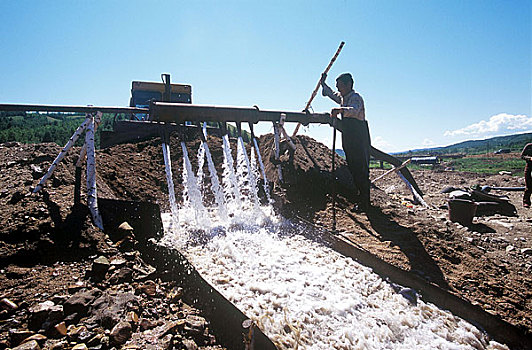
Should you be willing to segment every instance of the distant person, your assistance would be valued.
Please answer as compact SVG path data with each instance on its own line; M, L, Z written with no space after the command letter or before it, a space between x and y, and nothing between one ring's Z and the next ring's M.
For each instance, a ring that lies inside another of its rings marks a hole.
M349 169L352 175L354 182L359 192L357 199L357 205L352 209L355 211L367 211L370 207L370 192L369 169L370 147L370 137L368 124L365 118L365 110L363 98L353 89L354 83L353 76L349 73L344 73L336 78L336 86L338 92L333 91L326 83L327 75L323 73L321 79L322 95L330 98L341 106L331 110L331 117L342 116L342 143Z
M525 184L526 186L523 198L523 206L527 208L531 206L532 182L532 178L531 174L532 170L532 143L528 143L524 148L521 154L521 158L526 161L525 172Z

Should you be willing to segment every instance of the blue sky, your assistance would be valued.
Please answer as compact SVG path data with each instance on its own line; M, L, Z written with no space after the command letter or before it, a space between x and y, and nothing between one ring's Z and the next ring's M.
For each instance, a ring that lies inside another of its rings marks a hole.
M475 139L520 132L532 131L531 102L531 1L261 1L4 1L0 2L0 103L85 104L126 106L129 100L131 80L160 81L160 73L170 73L173 81L193 85L193 103L248 106L258 105L261 109L302 110L320 76L342 40L347 43L329 74L328 84L334 87L334 78L342 72L352 72L355 78L355 89L364 97L373 145L390 152L433 146L446 145L468 139ZM302 132L330 145L333 133L327 126L313 126ZM318 94L312 105L316 112L328 112L335 104ZM271 125L265 124L258 127L260 133L271 132Z

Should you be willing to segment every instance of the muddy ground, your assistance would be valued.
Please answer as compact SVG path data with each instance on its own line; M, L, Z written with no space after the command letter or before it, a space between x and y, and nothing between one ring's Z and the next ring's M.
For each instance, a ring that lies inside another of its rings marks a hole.
M474 218L473 224L466 227L448 220L447 194L440 192L447 186L466 189L476 185L501 186L524 186L523 175L483 175L434 169L412 171L413 175L424 194L428 207L412 203L412 196L399 177L393 174L377 182L371 193L373 208L367 213L357 213L350 210L353 206L351 179L344 160L336 158L336 185L331 181L330 164L331 155L327 147L305 136L298 136L296 154L285 153L281 156L284 184L279 182L273 155L273 139L270 134L260 137L261 153L266 166L267 177L275 183L273 192L279 212L288 217L300 217L328 230L332 228L332 192L337 192L336 213L336 230L355 245L400 268L409 271L494 314L521 329L530 336L532 327L532 210L521 206L521 192L490 192L496 194L507 194L516 213L489 213ZM133 273L125 279L111 278L127 265L134 272L143 261L135 255L134 242L128 249L123 241L107 236L92 225L82 199L82 210L73 210L74 168L80 149L74 148L58 167L44 190L35 195L28 194L62 148L52 143L30 145L8 143L0 146L0 296L16 304L16 309L2 301L0 316L0 349L15 346L21 341L12 333L26 331L32 316L32 306L54 298L59 305L80 290L79 285L98 289L99 295L113 289L127 289L138 298L141 306L158 297L171 308L180 309L183 322L190 315L200 317L201 312L180 301L175 302L175 286L162 283L159 291L152 295L145 293L145 287L162 276L153 273L139 277ZM159 204L163 212L168 210L167 191L161 147L157 139L131 144L124 144L97 151L97 175L98 195L104 198L146 201ZM208 320L203 323L200 337L188 328L188 332L175 328L157 338L169 348L191 348L190 341L203 348L215 348L217 339L209 333ZM160 311L159 315L148 306L134 308L138 315L163 328L180 319L171 319L172 312ZM43 348L52 348L63 340L67 341L55 348L70 348L81 341L67 334L62 338L40 328L33 332L46 334L50 339L40 342ZM171 139L172 159L177 194L182 191L181 177L182 159L179 143ZM94 277L94 260L100 256L121 260L99 278ZM216 165L222 164L223 154L220 139L211 137L208 142ZM91 330L93 336L112 338L111 329L97 323ZM191 141L187 145L194 165L199 141ZM81 320L65 316L66 323L78 327ZM107 339L92 346L101 349L112 346ZM385 170L373 169L370 178L375 178ZM143 348L133 334L129 341ZM134 334L142 334L132 320ZM118 316L126 320L129 309ZM234 153L237 145L233 139L232 148Z

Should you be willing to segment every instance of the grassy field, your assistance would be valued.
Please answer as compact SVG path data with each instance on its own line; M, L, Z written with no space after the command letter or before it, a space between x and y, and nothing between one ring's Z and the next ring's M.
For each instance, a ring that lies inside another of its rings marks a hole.
M508 171L515 175L521 175L525 166L525 161L520 158L520 153L513 153L502 156L488 155L470 156L446 162L444 166L453 168L457 171L467 171L485 174L495 174L501 171Z
M496 174L502 171L508 171L515 175L521 176L524 170L525 165L525 161L520 158L520 153L514 153L499 155L486 154L482 155L472 155L457 159L449 160L435 166L408 165L408 169L412 170L429 169L440 169L451 168L458 171L472 172L482 174ZM377 161L370 161L370 168L380 168L380 163ZM391 169L391 165L387 163L384 163L384 169Z

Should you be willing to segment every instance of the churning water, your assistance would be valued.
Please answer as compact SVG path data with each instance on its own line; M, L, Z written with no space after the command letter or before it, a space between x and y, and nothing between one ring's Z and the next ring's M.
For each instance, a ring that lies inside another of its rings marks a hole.
M207 281L257 324L279 349L506 349L507 347L489 339L487 335L469 323L429 303L408 300L399 293L397 287L385 281L370 269L317 242L312 241L297 233L301 228L275 215L270 205L261 206L256 198L257 189L251 164L243 146L239 144L237 166L245 169L229 169L233 163L224 141L224 176L222 183L227 202L241 201L242 205L238 207L231 206L226 218L219 217L217 208L203 208L206 221L187 214L193 202L202 198L191 199L178 210L179 228L170 225L172 215L164 213L165 235L161 243L180 250ZM202 231L209 239L199 244L190 232L197 232ZM189 163L185 165L185 173L194 175ZM188 196L199 194L189 188L186 192ZM186 186L194 186L193 180L187 179Z

